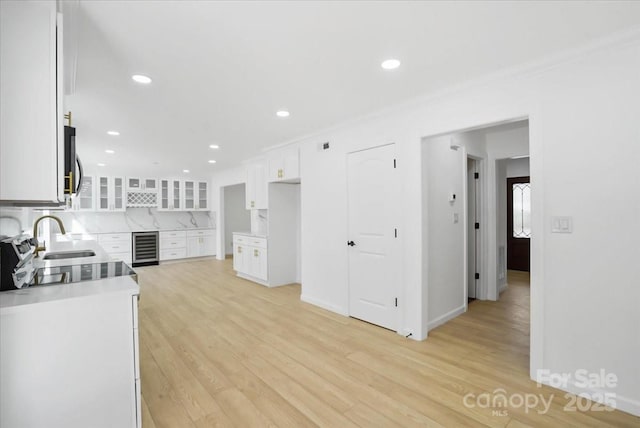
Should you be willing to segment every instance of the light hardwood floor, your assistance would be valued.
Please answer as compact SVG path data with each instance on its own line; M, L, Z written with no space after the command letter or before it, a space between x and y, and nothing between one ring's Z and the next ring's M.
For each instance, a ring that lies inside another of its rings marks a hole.
M539 388L528 378L529 318L529 298L528 279L521 274L510 276L510 286L499 302L472 301L468 312L431 332L427 341L416 342L379 327L331 313L300 301L300 285L293 285L270 289L235 277L230 261L207 260L171 264L138 269L141 291L139 318L144 427L251 427L270 426L293 427L317 426L330 427L492 426L499 427L548 426L567 427L640 426L640 419L621 412L566 413L564 393L547 387ZM462 400L467 393L491 392L502 387L507 394L528 393L555 397L547 414L509 407L505 416L493 415L490 408L467 408Z

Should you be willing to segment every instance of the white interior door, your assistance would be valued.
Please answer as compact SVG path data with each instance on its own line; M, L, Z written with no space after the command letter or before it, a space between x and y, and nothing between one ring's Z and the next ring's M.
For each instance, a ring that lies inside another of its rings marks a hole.
M348 213L349 277L349 315L392 330L397 330L397 290L398 274L397 215L395 196L399 190L396 177L395 145L389 145L348 154Z

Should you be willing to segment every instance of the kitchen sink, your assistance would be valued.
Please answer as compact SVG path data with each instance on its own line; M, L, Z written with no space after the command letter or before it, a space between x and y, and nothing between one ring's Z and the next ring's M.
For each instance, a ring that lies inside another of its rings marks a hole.
M73 258L87 257L96 256L95 252L91 250L77 250L73 251L66 251L54 252L46 254L43 258L45 260L53 260Z

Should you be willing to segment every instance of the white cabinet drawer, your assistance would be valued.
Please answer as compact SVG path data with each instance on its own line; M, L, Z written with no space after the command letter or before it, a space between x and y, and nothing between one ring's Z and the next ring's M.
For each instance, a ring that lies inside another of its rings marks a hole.
M164 249L160 251L160 259L161 261L165 260L169 260L186 258L186 248L178 248L176 249Z
M186 235L187 236L185 231L161 231L159 234L159 238L162 240L168 238L186 238Z
M107 234L99 234L98 237L98 242L102 244L105 243L111 242L126 241L130 241L131 239L131 233L109 233Z
M214 229L206 229L204 230L192 230L186 231L186 237L191 237L214 236Z
M265 238L260 238L248 237L247 240L247 245L250 245L256 247L263 248L267 248L267 239Z
M181 237L179 238L173 238L161 239L160 242L160 250L168 249L185 248L186 248L186 237Z
M233 244L243 244L263 248L267 248L267 238L255 237L250 236L246 235L234 234L233 237Z
M114 253L121 253L126 252L131 253L132 248L131 247L131 242L109 242L101 244L102 248L109 254Z
M247 236L241 235L235 235L234 233L233 238L233 243L236 244L247 244L249 239Z

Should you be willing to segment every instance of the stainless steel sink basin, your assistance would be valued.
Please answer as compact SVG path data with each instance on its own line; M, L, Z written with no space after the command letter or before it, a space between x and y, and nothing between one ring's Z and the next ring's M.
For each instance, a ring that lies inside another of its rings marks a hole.
M53 260L73 258L87 257L96 256L95 252L91 250L79 250L75 251L66 251L54 252L46 254L43 258L45 260Z

